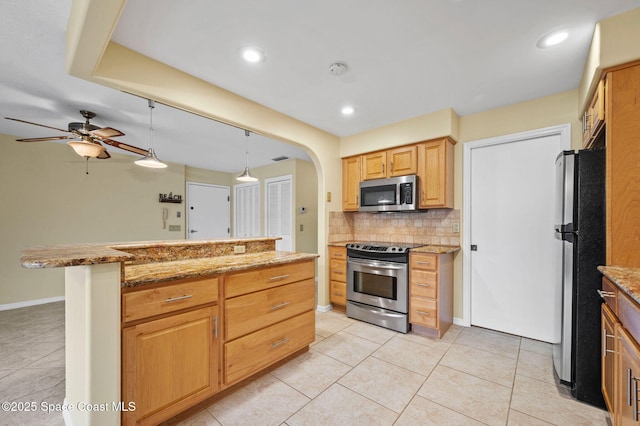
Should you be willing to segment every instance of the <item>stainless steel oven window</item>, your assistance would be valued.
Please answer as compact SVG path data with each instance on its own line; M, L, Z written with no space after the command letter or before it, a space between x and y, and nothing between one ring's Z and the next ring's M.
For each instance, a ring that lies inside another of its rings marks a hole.
M353 286L355 292L366 294L392 300L397 300L397 278L393 276L389 276L373 274L355 270Z

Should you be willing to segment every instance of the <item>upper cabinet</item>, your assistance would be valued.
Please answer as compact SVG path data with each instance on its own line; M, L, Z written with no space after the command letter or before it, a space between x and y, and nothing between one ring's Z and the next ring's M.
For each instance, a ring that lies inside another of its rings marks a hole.
M640 145L639 141L640 129L640 62L608 72L606 76L606 161L606 237L607 251L606 264L630 267L640 267L640 231L638 225L640 214Z
M342 211L359 211L359 182L367 180L412 175L418 175L419 209L444 208L453 208L453 202L454 146L456 142L449 137L445 137L382 151L378 151L342 159Z
M416 146L406 146L383 151L374 152L362 155L362 180L367 180L417 174L417 150Z
M454 150L454 146L455 142L449 138L444 138L421 143L417 145L418 152L419 202L419 208L427 209L430 208L453 208Z
M355 156L342 159L342 207L343 211L358 211L359 207L359 186L361 170L361 156Z
M582 131L583 145L585 148L589 148L593 146L605 124L606 118L605 100L606 96L606 79L602 79L599 83L596 91L587 109L585 110L582 121Z

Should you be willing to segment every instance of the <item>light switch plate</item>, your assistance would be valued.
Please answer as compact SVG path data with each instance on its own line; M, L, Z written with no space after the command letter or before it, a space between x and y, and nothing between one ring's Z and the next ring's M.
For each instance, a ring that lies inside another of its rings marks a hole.
M460 226L459 222L454 222L453 225L453 232L455 233L459 233L460 231Z

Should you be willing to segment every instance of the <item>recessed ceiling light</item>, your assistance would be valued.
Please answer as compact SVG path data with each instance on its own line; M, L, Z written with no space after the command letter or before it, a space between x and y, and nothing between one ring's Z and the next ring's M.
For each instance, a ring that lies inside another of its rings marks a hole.
M545 48L553 46L563 42L568 38L569 34L569 30L559 30L561 31L556 31L546 35L539 40L536 46L540 48Z
M356 110L355 107L348 105L346 106L345 106L341 109L341 113L346 116L352 115L354 114Z
M265 53L261 50L255 47L245 47L241 49L241 54L244 60L250 63L261 63L265 61L266 57Z

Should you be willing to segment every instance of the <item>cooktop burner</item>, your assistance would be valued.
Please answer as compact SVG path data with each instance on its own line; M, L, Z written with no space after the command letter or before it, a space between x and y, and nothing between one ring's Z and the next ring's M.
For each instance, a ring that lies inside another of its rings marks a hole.
M351 243L346 245L347 249L370 252L387 253L403 253L407 252L412 248L420 247L426 245L419 243L405 243L383 242L363 242L359 243Z

